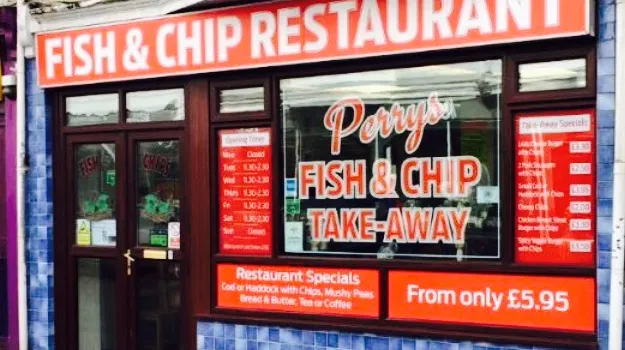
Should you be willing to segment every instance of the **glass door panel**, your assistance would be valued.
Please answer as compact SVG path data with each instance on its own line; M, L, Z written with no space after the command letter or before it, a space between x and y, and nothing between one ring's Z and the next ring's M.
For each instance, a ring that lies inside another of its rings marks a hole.
M137 297L138 348L142 349L167 350L181 350L180 330L181 312L181 274L180 263L168 261L156 261L142 260L135 265Z
M84 144L76 146L74 150L74 169L76 221L75 244L79 246L115 246L117 233L116 208L117 195L115 143L99 143L97 144Z
M137 241L139 246L175 249L180 249L180 203L182 195L182 187L180 181L180 161L179 140L166 140L164 141L144 141L136 143L136 178L137 220Z
M78 306L78 349L83 350L116 350L116 315L115 311L116 299L116 265L114 260L106 259L78 258L77 263L78 276L77 280Z

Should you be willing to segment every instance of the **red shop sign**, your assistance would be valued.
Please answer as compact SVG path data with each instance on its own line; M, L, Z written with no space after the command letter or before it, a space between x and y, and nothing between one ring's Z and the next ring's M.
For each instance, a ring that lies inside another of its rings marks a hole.
M270 256L272 239L272 163L271 132L270 128L252 129L222 130L219 133L219 212L220 253L235 255L255 255Z
M595 261L595 196L595 110L588 109L568 111L521 114L516 116L516 145L515 149L516 163L516 237L516 259L517 263L560 265L593 266Z
M353 316L367 318L375 318L379 316L379 272L374 270L273 266L218 264L217 269L217 306L223 308L257 311L271 311L304 314L343 316Z
M51 87L158 77L249 68L405 53L442 49L585 35L592 34L591 0L541 0L519 1L495 0L298 0L255 4L118 24L38 34L36 40L38 79L41 87Z
M560 277L472 274L425 272L391 271L388 278L389 305L388 310L389 319L394 320L459 323L510 327L530 329L570 331L591 333L595 331L596 316L595 279L584 277Z

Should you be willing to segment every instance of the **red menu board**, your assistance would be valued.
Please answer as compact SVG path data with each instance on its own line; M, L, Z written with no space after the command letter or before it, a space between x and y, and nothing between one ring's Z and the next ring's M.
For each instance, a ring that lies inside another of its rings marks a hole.
M271 255L272 217L272 201L271 196L272 174L271 130L267 128L255 128L251 129L223 130L219 131L219 161L220 249L220 253L232 255L252 255L267 256Z
M595 249L595 110L577 110L573 111L540 113L516 115L516 259L517 263L560 265L590 266L594 265Z

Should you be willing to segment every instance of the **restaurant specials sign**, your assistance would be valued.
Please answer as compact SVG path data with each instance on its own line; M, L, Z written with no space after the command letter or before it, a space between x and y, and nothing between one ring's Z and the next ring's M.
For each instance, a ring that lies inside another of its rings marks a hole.
M208 72L383 55L531 40L592 34L590 0L300 0L248 5L118 24L38 34L36 39L38 76L40 87L52 87Z

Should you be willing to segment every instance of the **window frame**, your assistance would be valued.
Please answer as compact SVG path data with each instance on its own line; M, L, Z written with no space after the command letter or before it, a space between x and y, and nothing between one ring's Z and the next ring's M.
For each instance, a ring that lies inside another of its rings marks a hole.
M512 342L531 345L566 346L574 344L583 348L596 343L596 334L581 334L577 332L542 330L529 330L461 324L444 325L424 322L396 321L388 320L388 270L399 270L501 274L584 277L596 276L595 267L539 266L515 264L515 223L514 198L515 179L513 170L514 158L514 114L529 110L596 108L595 57L595 45L593 40L580 41L572 40L522 44L511 47L452 50L463 54L454 55L447 51L375 58L353 60L267 69L259 72L230 72L227 76L213 75L208 78L211 86L219 86L227 81L234 86L249 79L265 79L265 84L271 87L271 110L256 118L240 118L226 119L211 117L209 129L211 203L218 203L217 130L256 127L271 127L273 142L273 215L274 219L272 237L273 253L270 258L227 255L219 254L219 222L217 205L210 204L210 236L207 240L210 246L211 258L206 267L210 270L210 278L202 280L209 292L210 305L197 305L197 318L212 321L278 325L288 327L299 326L307 328L339 330L358 332L375 332L388 334L480 340L488 339L500 342ZM500 127L501 230L500 259L492 261L470 259L459 264L455 261L429 258L380 260L373 258L328 257L311 254L306 256L283 253L284 237L284 207L282 124L280 90L280 79L362 72L367 71L488 60L502 60L501 122ZM295 315L284 312L258 312L217 307L217 265L226 263L276 266L366 268L380 271L380 316L375 319L337 317L333 316ZM535 93L518 93L509 87L517 87L518 71L512 68L528 60L559 59L584 56L587 60L587 83L585 88L573 91L559 90ZM213 113L218 102L211 90L209 105ZM537 54L523 54L530 50ZM500 333L494 337L492 330Z

